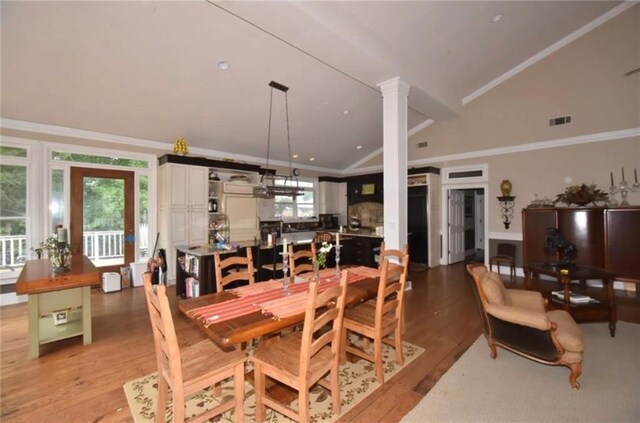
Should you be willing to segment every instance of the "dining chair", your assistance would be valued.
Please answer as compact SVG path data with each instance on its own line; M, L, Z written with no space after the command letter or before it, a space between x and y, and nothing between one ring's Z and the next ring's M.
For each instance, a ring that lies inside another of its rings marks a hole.
M289 244L289 250L288 252L290 272L291 278L304 272L314 271L314 265L317 261L316 248L315 244L311 242L309 250L303 249L293 252L293 246Z
M225 286L235 281L242 280L247 280L251 284L255 284L254 268L251 248L246 248L246 257L234 256L221 260L220 253L216 251L214 254L214 268L216 280L216 292L222 292ZM230 271L227 269L233 269L239 266L243 266L237 271ZM223 278L223 271L228 272Z
M309 389L317 383L331 391L333 412L337 415L341 413L340 403L339 364L341 333L347 288L348 270L344 270L339 284L327 288L318 293L318 283L310 282L304 321L303 330L280 337L271 338L260 344L253 355L256 401L256 422L265 421L267 406L296 421L309 423ZM298 391L298 411L284 405L267 395L265 387L267 377L281 382ZM328 374L328 380L323 377Z
M379 264L380 269L384 258L389 261L388 278L398 280L401 274L404 274L406 280L408 278L409 260L406 261L407 265L403 267L404 260L404 256L408 256L408 246L406 243L402 250L394 249L385 249L385 244L383 240L380 247ZM405 319L404 308L401 318L401 330L402 334L405 334ZM393 262L388 259L393 259Z
M244 374L245 354L237 349L227 353L221 350L208 340L202 341L181 350L176 335L171 311L164 284L152 286L151 273L143 274L143 283L154 340L158 373L158 396L155 415L157 421L164 422L167 402L170 388L173 401L173 422L185 422L185 403L187 398L209 387L214 387L214 394L220 396L221 404L187 421L206 421L229 410L234 410L235 422L244 422ZM234 378L234 396L222 397L219 385L222 381L229 378Z
M509 273L511 281L514 281L516 274L515 262L516 250L516 245L509 243L498 243L497 248L497 254L489 258L490 271L492 271L494 263L497 267L497 273L500 274L500 264L504 265L509 266L510 271Z
M320 232L316 232L316 234L314 237L312 242L315 244L319 243L326 242L330 243L333 242L333 235L329 232L324 231Z
M402 366L404 359L402 349L402 336L401 317L403 312L404 292L406 281L406 274L401 273L398 280L393 280L389 271L389 260L382 259L381 275L379 280L377 297L375 302L366 302L346 310L343 324L341 354L341 360L346 362L346 353L348 352L359 357L374 362L377 380L380 384L384 383L382 348L383 343L393 346L396 352L396 362ZM348 342L348 332L353 332L373 341L373 353ZM409 255L404 255L402 265L408 266ZM388 337L393 334L393 338Z

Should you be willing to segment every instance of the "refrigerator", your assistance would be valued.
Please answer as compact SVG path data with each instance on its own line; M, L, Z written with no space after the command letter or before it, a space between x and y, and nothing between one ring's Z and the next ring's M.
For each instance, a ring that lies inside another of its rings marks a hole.
M412 186L408 187L408 216L407 220L408 224L408 239L410 258L411 262L428 265L428 229L427 212L428 186L422 185L420 186Z

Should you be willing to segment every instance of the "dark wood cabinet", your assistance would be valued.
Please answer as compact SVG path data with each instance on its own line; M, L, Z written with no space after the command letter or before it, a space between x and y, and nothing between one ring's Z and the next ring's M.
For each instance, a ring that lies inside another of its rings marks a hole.
M604 268L619 277L640 279L640 211L640 207L603 208L599 207L581 207L579 208L528 208L522 210L523 234L523 253L524 265L549 261L554 261L555 257L549 257L544 250L547 228L557 228L566 239L576 245L577 253L576 264Z
M360 236L353 236L341 243L341 264L349 264L373 267L377 267L378 264L375 261L375 254L374 249L380 247L382 240L381 238Z
M347 178L347 194L348 204L352 205L367 201L368 202L383 202L384 194L384 188L383 173L377 173L375 174L371 174L355 176ZM372 187L372 191L367 191L371 189Z

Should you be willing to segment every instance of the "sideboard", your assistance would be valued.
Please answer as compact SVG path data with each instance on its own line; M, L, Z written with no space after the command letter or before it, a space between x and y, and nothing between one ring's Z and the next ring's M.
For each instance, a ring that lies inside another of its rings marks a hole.
M576 245L577 251L576 264L603 268L619 277L640 280L640 206L610 208L600 207L574 207L526 208L522 210L523 234L523 259L524 265L548 261L554 258L547 255L544 249L547 228L557 228L566 239Z

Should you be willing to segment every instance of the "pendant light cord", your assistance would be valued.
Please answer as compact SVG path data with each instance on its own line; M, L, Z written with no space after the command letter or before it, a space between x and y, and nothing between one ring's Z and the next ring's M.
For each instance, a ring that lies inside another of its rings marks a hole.
M267 145L266 167L265 172L262 176L261 179L261 184L266 174L267 175L269 171L270 148L270 139L272 120L272 114L273 92L273 87L271 87L270 90L270 99L268 128Z
M291 154L290 139L289 119L288 106L288 93L289 92L285 91L285 106L286 124L287 136L288 152L289 174L289 178L293 178Z

